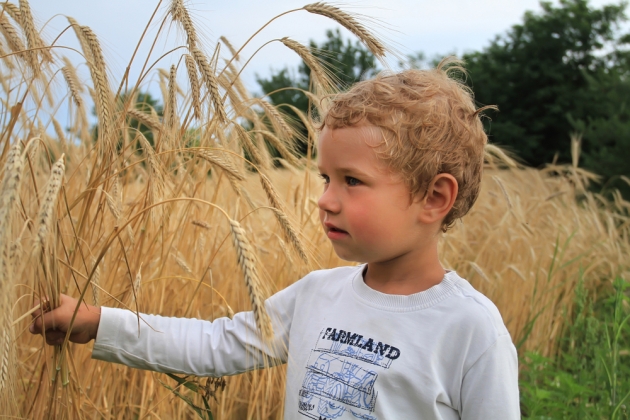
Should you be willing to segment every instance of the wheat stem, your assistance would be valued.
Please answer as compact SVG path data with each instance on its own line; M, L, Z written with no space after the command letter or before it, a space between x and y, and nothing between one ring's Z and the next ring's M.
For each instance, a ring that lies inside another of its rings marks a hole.
M256 268L256 260L255 255L243 229L238 222L230 218L229 220L234 246L236 250L238 263L243 273L250 299L256 324L264 340L270 340L273 336L273 328L268 314L264 305L264 300L262 292L260 280Z

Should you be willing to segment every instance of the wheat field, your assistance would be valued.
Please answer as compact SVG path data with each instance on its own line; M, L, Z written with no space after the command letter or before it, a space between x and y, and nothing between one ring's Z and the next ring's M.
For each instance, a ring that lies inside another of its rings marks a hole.
M228 378L189 378L184 386L169 376L91 360L91 345L46 346L42 337L28 334L31 310L42 296L49 296L53 307L62 292L94 304L127 308L133 311L211 320L252 309L262 336L271 334L262 300L314 269L349 264L336 257L320 226L316 200L322 188L313 164L316 133L309 115L296 112L309 130L303 137L283 111L247 91L239 77L245 57L223 37L214 45L203 45L183 0L173 0L159 7L154 18L163 27L173 23L186 38L184 48L174 51L176 65L163 69L144 57L130 57L130 66L141 68L139 80L111 80L98 38L92 30L68 16L66 30L76 34L90 79L80 80L75 64L40 35L27 1L4 3L0 19L1 140L0 251L0 411L8 418L102 419L127 418L148 419L199 418L207 401L215 419L282 419L284 372L281 366ZM522 166L495 146L489 146L481 197L468 215L443 237L440 246L443 266L456 270L497 304L519 350L536 350L553 357L566 314L571 312L575 285L582 281L595 294L610 287L612 278L629 275L629 204L618 195L610 201L586 188L598 177L579 168L579 141L575 139L573 165L550 165L542 171ZM321 2L291 12L314 13L333 19L356 35L379 58L388 50L354 15ZM301 57L312 69L314 83L307 95L314 107L323 108L334 84L329 73L306 47L288 38L276 39ZM160 91L163 113L142 101L144 91ZM308 145L306 157L296 153L297 142ZM97 117L88 116L93 106Z

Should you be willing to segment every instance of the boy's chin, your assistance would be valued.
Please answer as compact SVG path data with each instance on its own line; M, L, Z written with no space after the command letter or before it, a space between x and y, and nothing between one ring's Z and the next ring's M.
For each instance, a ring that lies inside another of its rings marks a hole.
M335 248L334 249L335 253L337 257L344 261L358 263L365 263L368 261L366 261L360 256L345 250L339 250Z

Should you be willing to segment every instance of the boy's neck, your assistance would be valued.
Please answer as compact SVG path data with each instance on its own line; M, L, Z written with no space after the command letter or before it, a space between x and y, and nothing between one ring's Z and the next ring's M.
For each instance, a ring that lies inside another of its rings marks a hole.
M364 277L365 284L374 290L387 294L400 295L409 295L427 290L440 283L445 275L445 271L438 259L437 244L428 249L416 250L391 260L380 262L368 262Z

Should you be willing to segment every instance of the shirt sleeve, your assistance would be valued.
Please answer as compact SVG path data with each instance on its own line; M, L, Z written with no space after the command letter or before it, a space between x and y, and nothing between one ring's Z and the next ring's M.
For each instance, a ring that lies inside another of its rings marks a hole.
M462 407L460 414L462 420L480 420L495 419L516 420L520 419L520 407L518 383L518 362L516 350L509 335L505 334L498 337L495 343L481 355L464 376L461 395Z
M242 312L235 315L233 319L219 318L211 322L197 319L164 317L153 315L139 314L140 320L136 314L128 310L103 307L99 326L91 358L122 364L136 368L161 372L191 374L198 376L221 376L232 375L259 368L285 363L288 352L288 333L291 323L295 297L295 287L291 286L268 299L265 304L272 321L275 336L271 342L263 342L258 333L252 312Z

